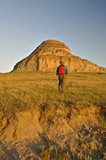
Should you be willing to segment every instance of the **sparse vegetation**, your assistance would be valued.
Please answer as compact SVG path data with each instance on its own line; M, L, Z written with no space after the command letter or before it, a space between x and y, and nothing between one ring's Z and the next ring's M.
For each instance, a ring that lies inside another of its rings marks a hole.
M102 106L106 105L106 75L105 73L101 74L95 73L70 73L66 81L66 85L65 90L63 94L58 93L58 83L55 79L55 73L43 72L22 72L20 73L14 73L0 74L0 110L4 112L13 112L25 110L33 108L35 105L46 104L44 103L52 104L50 103L55 104L57 105L61 103L66 104L80 104L91 105L89 104L102 105Z

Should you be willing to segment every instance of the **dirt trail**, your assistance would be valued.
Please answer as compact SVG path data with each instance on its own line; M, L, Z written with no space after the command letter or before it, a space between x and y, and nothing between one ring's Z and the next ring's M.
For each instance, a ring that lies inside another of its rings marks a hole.
M5 160L17 160L21 159L30 160L37 160L58 159L62 157L65 159L88 159L86 160L94 159L98 160L101 159L105 159L105 127L104 129L105 123L105 118L106 108L102 107L94 106L92 105L88 107L81 105L73 106L75 105L65 105L63 104L59 106L51 105L37 106L34 110L26 111L21 112L7 115L0 113L0 159Z

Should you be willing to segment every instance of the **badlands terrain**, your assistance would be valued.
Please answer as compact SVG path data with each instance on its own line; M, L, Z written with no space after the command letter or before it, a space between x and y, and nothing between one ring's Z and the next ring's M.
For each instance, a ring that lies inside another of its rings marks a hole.
M54 40L49 40L42 42L30 55L19 62L14 66L13 70L14 72L31 71L50 71L54 72L59 64L59 62L62 58L64 60L65 64L68 68L69 72L106 72L106 68L101 67L87 60L81 58L72 54L70 48L66 46L64 42L62 42Z
M68 47L62 42L54 40L48 40L43 42L28 56L16 64L11 72L11 73L0 74L0 160L102 160L106 158L105 149L105 138L106 134L105 130L106 108L106 68L101 67L87 60L81 58L72 54L70 48ZM61 59L64 60L65 64L68 68L69 73L67 78L65 81L65 88L64 93L58 93L58 81L56 81L56 69Z
M99 73L101 72L94 73L88 72L90 73L79 72L69 73L69 74L66 80L64 93L58 93L58 81L55 80L56 76L54 72L34 72L14 72L10 73L0 74L0 159L3 160L101 160L105 159L105 138L106 134L105 129L106 107L106 73Z

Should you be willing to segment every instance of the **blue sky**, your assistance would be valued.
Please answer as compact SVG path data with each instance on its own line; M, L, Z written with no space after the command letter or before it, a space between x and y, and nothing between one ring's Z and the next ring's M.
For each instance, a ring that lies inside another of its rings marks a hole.
M58 40L64 42L71 50L73 54L82 58L87 59L94 63L104 67L106 67L106 52L105 54L106 48L106 0L0 0L0 72L8 72L12 70L14 65L19 61L29 55L41 42L45 40L52 39Z

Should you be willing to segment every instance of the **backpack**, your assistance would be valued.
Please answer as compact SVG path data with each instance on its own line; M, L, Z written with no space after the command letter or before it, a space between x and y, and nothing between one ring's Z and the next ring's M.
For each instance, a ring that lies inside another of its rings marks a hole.
M58 74L62 75L65 74L64 66L62 65L60 65L58 70Z

